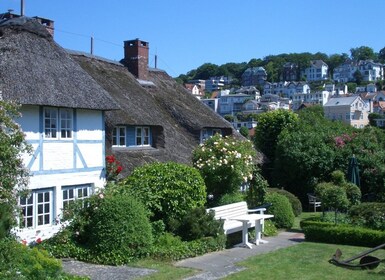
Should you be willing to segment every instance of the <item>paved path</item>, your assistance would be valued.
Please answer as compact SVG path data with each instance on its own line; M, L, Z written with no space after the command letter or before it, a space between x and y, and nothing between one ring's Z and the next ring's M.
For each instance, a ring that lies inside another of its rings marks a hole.
M244 268L235 264L255 255L267 253L278 249L288 247L299 243L304 240L302 233L282 232L275 237L271 237L263 238L269 241L269 243L256 246L254 244L252 249L244 248L233 248L211 253L198 257L186 259L175 263L175 266L186 267L200 270L201 272L185 280L209 280L220 279L230 274L244 270ZM140 268L136 268L125 266L109 266L89 264L72 260L63 260L63 270L74 275L88 276L93 280L120 280L135 279L156 272L155 270Z
M303 241L304 237L302 233L282 232L275 237L271 237L263 238L269 241L268 243L259 245L260 246L253 245L253 249L234 247L236 248L227 249L222 251L216 252L193 258L186 259L178 262L174 265L185 267L194 268L202 271L203 272L185 279L188 280L207 280L220 279L230 274L244 270L244 268L236 265L239 262L253 256L270 252L282 248L291 246Z

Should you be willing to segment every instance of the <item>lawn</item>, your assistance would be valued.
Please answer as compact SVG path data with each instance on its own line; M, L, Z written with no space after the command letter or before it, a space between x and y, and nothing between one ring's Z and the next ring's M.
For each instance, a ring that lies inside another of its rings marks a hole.
M298 280L317 279L335 279L342 280L347 279L351 280L360 279L385 279L385 267L384 263L380 264L375 270L353 270L335 266L327 262L339 247L342 252L342 259L346 259L355 255L368 249L361 247L314 243L309 242L305 242L298 245L278 250L274 252L263 255L256 256L237 264L248 268L246 270L228 277L225 279L294 279ZM380 250L370 254L381 259L385 259L385 250Z

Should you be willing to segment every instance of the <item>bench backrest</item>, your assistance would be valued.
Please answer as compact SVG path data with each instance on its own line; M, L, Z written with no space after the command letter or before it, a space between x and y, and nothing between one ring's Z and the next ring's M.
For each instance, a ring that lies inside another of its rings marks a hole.
M243 215L248 213L247 203L244 201L240 202L225 205L207 209L207 213L211 210L215 212L215 219L222 219L224 220L238 216Z

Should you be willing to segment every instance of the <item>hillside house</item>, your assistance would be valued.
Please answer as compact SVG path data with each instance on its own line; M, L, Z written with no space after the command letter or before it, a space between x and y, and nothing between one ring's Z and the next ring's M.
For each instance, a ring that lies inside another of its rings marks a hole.
M361 73L363 81L376 81L380 80L384 78L384 72L383 65L379 63L376 63L371 60L367 60L355 61L349 60L335 68L333 74L333 80L340 83L344 83L352 81L355 81L354 72L358 71Z
M313 105L321 105L321 106L325 105L330 98L332 94L328 91L322 91L320 92L299 93L294 94L292 102L292 110L296 111L300 108L302 104Z
M105 185L105 113L109 110L118 109L118 106L106 91L98 84L75 62L71 59L67 52L55 43L51 35L38 20L24 17L18 17L0 21L0 55L0 88L3 100L14 100L21 104L22 117L16 120L25 134L26 140L32 147L32 154L23 156L24 164L30 171L31 176L29 182L30 196L18 198L22 216L18 225L14 230L18 237L28 243L49 237L60 229L61 210L73 200L85 198Z
M361 97L357 95L346 97L335 97L330 99L324 106L324 113L325 117L331 120L338 120L348 124L357 128L362 128L369 124L368 116L369 112L369 109L367 105Z
M283 65L282 70L280 77L280 80L283 81L298 81L299 79L299 69L297 64L295 63L288 62Z
M201 91L198 85L194 84L187 83L183 85L185 86L185 88L194 96L199 99L203 98L204 96L204 92Z
M264 85L267 79L267 75L266 70L262 67L252 67L247 69L246 69L244 73L242 75L242 86L251 86Z
M314 60L310 61L310 66L305 69L303 74L306 78L307 81L318 81L327 80L328 78L328 65L322 60Z

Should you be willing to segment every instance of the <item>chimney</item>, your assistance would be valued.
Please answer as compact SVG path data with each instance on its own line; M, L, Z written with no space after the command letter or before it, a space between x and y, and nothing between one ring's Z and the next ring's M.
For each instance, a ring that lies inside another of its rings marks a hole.
M134 40L124 41L124 62L130 72L139 79L144 80L148 80L148 66L149 58L148 60L149 54L149 43L137 39Z

